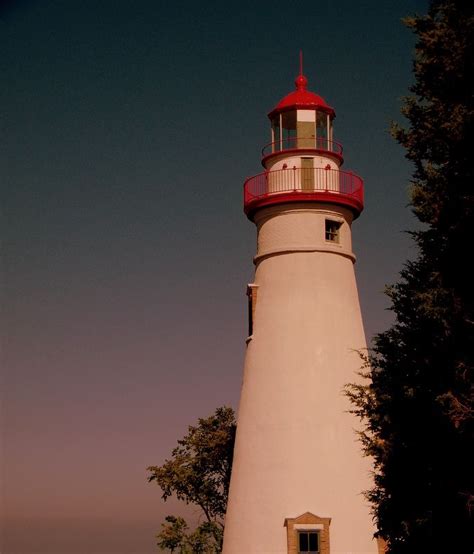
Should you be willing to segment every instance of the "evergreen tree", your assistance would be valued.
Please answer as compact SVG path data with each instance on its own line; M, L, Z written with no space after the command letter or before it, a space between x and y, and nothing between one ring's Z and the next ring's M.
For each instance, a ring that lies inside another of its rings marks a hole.
M474 264L471 258L474 248L474 180L472 163L474 143L474 3L448 0L432 2L427 15L407 18L405 22L417 35L414 65L415 82L402 110L409 123L407 130L395 124L392 134L406 150L406 156L414 165L410 204L422 229L411 234L418 248L417 259L405 264L398 283L387 289L396 321L388 330L376 336L363 373L368 380L362 385L349 385L347 390L355 411L365 422L365 431L360 434L366 454L372 456L375 464L374 488L366 493L372 505L379 536L387 540L389 553L440 552L462 554L473 553L474 475L473 444L474 394L473 380L474 350Z

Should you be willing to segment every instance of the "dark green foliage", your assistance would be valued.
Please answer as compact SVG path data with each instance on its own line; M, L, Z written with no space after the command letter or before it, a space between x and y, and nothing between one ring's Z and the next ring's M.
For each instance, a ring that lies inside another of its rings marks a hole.
M205 522L196 528L196 529L188 538L189 554L216 554L220 553L222 549L223 533L223 527L214 522Z
M162 523L162 529L159 535L157 536L158 540L157 545L162 549L168 549L172 552L178 552L182 554L186 553L187 541L187 532L189 528L183 517L176 517L171 515L165 518L166 523Z
M178 441L178 445L172 452L172 457L161 466L151 466L147 468L151 473L147 481L155 481L163 492L162 497L165 501L174 494L179 500L199 506L206 520L193 533L187 534L188 527L184 519L171 516L166 517L167 524L162 524L162 530L158 536L158 545L162 548L175 549L180 553L199 552L209 554L220 552L223 534L223 519L226 511L236 427L234 410L227 407L220 407L211 417L199 419L198 426L189 426L187 436Z
M422 552L473 553L474 480L473 437L474 402L473 374L474 356L474 265L471 259L474 249L474 175L472 162L474 138L474 2L433 2L427 16L407 18L405 22L418 36L414 66L415 80L411 96L405 99L403 111L409 123L408 130L394 125L393 134L415 166L411 192L411 205L416 216L423 224L422 230L411 234L418 247L418 259L405 265L398 283L387 290L396 319L391 328L375 337L373 350L365 365L366 385L349 385L348 392L356 413L366 422L366 430L361 436L366 453L374 458L375 466L375 487L368 493L381 536L388 541L390 554Z
M162 526L162 530L157 537L157 545L163 550L168 550L182 554L218 554L221 550L223 534L223 530L221 526L213 522L206 521L197 527L194 532L188 533L189 528L183 517L167 516Z

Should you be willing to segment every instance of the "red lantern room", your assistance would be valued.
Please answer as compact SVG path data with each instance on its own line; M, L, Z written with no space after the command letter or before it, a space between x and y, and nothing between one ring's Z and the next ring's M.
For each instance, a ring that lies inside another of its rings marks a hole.
M311 150L319 150L325 153L331 152L342 165L342 146L338 143L333 141L333 121L335 117L334 109L329 106L321 96L307 90L307 78L301 74L295 80L296 90L285 96L269 114L272 127L272 142L264 147L262 153L265 160L273 154L298 148L303 148Z
M244 187L244 211L251 220L255 211L265 206L291 202L307 202L334 203L346 206L354 212L354 217L358 217L363 208L363 180L351 172L340 170L343 163L342 145L333 139L335 112L321 96L307 89L307 78L302 74L302 67L300 73L295 80L296 89L284 97L268 115L271 123L271 142L262 149L262 164L266 171L246 180Z

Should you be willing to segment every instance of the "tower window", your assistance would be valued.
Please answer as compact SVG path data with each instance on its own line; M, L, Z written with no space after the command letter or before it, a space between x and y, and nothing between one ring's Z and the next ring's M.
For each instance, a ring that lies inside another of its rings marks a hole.
M316 531L298 531L298 554L319 554L319 533Z
M330 554L330 545L329 529L331 518L320 517L307 511L296 518L285 518L285 525L287 528L287 550L288 554Z
M339 243L340 239L340 231L341 223L336 221L330 220L325 220L325 235L326 241L330 241L332 242Z

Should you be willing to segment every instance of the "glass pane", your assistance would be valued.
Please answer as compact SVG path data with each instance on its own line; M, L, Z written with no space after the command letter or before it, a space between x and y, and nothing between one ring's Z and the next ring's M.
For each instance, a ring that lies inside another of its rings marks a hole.
M275 143L278 143L274 146L276 146L275 150L280 150L280 146L277 141L280 141L280 133L279 118L280 117L276 118L272 121L272 126L274 134L274 138L273 139Z
M308 540L308 533L304 532L303 533L299 533L299 552L308 552L309 541Z
M296 111L287 111L289 112L284 112L282 115L282 126L284 129L291 130L296 130L296 125L297 121L296 116Z
M294 148L296 145L296 129L297 131L296 122L296 111L290 111L282 113L282 129L281 129L283 144L283 148L287 149L290 148Z
M323 112L317 112L316 122L317 124L317 147L323 149L327 149L328 130L327 127L327 114Z
M339 242L339 233L340 223L329 220L326 220L325 225L325 230L326 240L329 241Z
M317 552L318 550L318 533L316 532L313 532L309 533L309 550L312 552Z

